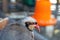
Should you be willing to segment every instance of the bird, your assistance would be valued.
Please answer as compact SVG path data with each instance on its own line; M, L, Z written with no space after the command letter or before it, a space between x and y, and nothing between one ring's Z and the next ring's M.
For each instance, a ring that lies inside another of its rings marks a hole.
M39 27L35 19L34 19L30 17L25 17L24 19L20 20L22 22L19 23L14 21L13 23L9 24L5 27L4 28L1 33L0 39L3 40L29 40L27 39L31 40L34 40L34 31L32 31L36 28L40 29L39 28Z
M36 20L30 16L29 17L25 17L22 21L21 23L31 32L33 40L34 40L34 29L37 29L40 33L40 26L38 25Z
M34 29L38 29L36 30L40 31L40 27L35 19L30 16L28 17L24 17L26 18L22 19L22 22L21 20L22 25L26 26L28 29L28 30L32 30L33 32ZM33 26L31 29L30 26Z

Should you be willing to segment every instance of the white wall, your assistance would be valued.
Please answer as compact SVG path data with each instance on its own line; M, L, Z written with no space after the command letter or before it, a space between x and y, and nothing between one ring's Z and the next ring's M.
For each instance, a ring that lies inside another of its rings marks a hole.
M55 3L56 5L57 1L58 0L50 0L51 3Z
M10 2L15 3L17 1L15 0L10 0Z

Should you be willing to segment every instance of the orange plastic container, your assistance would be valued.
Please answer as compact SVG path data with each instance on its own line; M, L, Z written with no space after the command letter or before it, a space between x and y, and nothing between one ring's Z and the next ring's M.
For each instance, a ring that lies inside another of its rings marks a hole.
M51 18L51 9L50 11L51 7L50 9L51 5L51 4L49 0L36 0L35 12L34 13L33 18L35 18L36 19L38 24L41 26L53 25L56 24L56 19L55 18Z

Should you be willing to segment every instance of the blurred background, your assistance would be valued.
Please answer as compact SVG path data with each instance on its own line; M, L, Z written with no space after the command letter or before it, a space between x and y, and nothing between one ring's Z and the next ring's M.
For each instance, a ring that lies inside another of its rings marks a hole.
M0 11L2 14L7 16L16 15L16 14L20 16L17 17L26 16L32 16L34 13L35 1L37 0L0 0ZM55 25L52 38L50 38L46 37L45 31L46 33L46 28L45 27L41 27L41 32L39 34L43 35L41 36L48 38L46 39L55 40L60 40L60 0L50 0L52 4L51 6L52 14L55 15L56 19L58 20L56 25Z

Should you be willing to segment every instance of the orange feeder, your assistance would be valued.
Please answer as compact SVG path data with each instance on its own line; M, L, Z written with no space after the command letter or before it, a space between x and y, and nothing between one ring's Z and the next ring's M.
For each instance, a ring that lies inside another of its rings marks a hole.
M37 22L40 26L45 26L52 25L56 24L56 19L55 18L51 18L51 12L50 8L51 4L49 0L36 0L35 12L34 13L33 18L35 18Z

